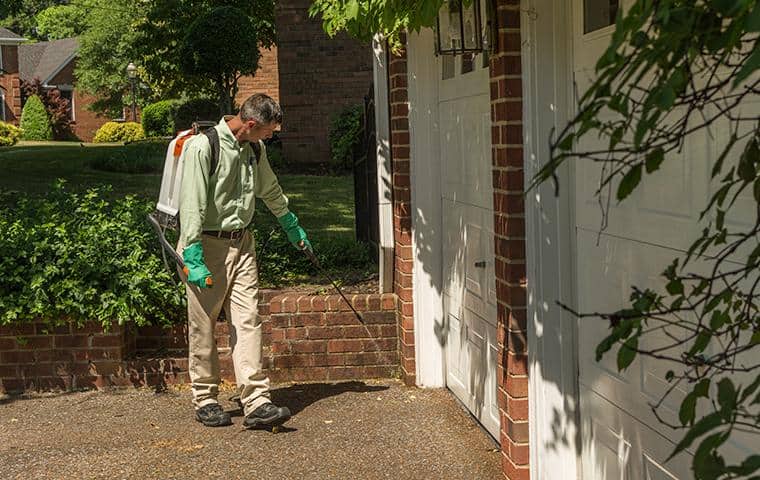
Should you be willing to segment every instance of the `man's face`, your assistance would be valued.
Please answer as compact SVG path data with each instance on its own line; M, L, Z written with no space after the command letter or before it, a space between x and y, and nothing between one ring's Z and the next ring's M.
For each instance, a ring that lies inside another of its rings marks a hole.
M241 136L241 140L252 142L256 142L260 140L266 140L272 137L274 132L280 130L280 125L277 123L272 123L266 124L260 123L254 120L249 120L244 122L243 133Z

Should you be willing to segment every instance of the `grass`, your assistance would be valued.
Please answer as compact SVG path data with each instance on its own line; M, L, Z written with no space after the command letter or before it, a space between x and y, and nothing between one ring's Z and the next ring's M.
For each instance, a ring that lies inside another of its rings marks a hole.
M112 185L112 196L117 197L132 194L157 201L160 185L161 175L153 173L129 174L96 170L90 167L90 162L116 155L126 155L131 147L118 144L81 144L77 142L22 142L14 146L0 148L0 189L20 191L31 195L45 193L57 178L66 179L69 188L80 189L101 185ZM297 214L308 234L312 237L354 239L353 183L351 177L316 176L284 174L278 176L281 185L290 201L290 208ZM255 221L276 225L273 217L262 202L258 200Z

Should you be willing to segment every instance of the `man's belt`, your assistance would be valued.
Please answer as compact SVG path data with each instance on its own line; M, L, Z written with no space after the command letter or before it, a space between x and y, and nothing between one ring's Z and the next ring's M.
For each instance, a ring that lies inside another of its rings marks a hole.
M221 230L217 231L213 231L207 230L202 231L203 234L214 237L235 240L242 238L246 230L244 229L238 229L240 230L226 231Z

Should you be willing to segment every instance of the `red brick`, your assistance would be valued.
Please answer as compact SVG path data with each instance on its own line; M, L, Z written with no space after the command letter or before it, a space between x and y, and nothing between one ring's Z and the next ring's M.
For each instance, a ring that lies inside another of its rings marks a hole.
M506 410L508 415L512 420L519 421L529 421L528 404L528 399L523 397L524 398L514 398L507 396L507 408Z
M300 341L298 342L293 342L290 344L290 348L293 353L323 353L327 351L327 341Z
M121 336L111 335L96 335L92 337L92 347L114 347L121 346L125 343Z
M296 327L301 326L318 326L323 324L323 314L319 313L314 313L312 314L299 314L291 316L290 321L290 326Z
M5 364L26 364L35 362L34 352L30 351L4 351L0 353L0 363Z
M345 364L345 354L318 354L312 355L312 362L314 366L341 366Z
M322 312L326 311L326 304L325 297L323 296L313 296L312 299L312 310L315 312Z
M312 302L311 297L307 296L302 296L297 299L297 304L298 312L305 312L307 313L312 311L312 307L311 302Z
M528 377L526 376L519 377L510 375L507 375L505 380L505 390L510 396L515 397L527 397L528 393Z
M17 366L13 365L0 365L0 378L16 378L18 375L18 371Z
M84 348L89 346L89 336L85 335L60 335L54 337L54 341L55 347L62 348Z
M295 339L305 339L307 336L307 328L287 328L285 331L285 335L286 339L294 340Z
M293 313L297 312L297 307L296 298L292 296L286 296L282 302L282 312L287 313Z
M329 327L309 327L307 330L306 338L311 339L339 339L344 336L343 327L337 327L331 326Z
M365 350L363 347L364 344L362 340L345 339L341 340L332 340L328 341L328 353L351 352L360 352Z
M282 303L280 299L280 301L276 301L273 299L270 304L270 312L271 314L280 313L282 310Z

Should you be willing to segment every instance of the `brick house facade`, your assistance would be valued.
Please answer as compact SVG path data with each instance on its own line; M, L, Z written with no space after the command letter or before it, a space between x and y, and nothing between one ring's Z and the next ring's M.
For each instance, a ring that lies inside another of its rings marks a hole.
M21 98L19 68L18 45L25 40L18 35L4 28L0 28L0 121L5 121L18 126L21 114Z

